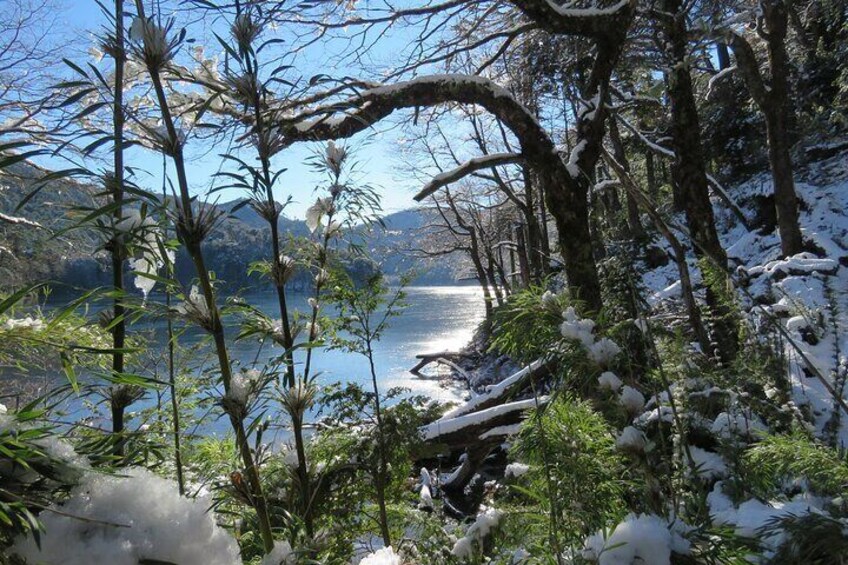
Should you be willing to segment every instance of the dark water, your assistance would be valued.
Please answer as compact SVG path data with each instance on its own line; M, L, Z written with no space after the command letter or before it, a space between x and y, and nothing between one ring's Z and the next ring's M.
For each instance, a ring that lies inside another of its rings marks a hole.
M410 287L407 292L407 307L400 316L392 319L389 327L375 347L375 362L381 390L399 386L408 388L411 394L424 395L435 400L446 401L459 399L464 391L454 386L446 386L437 380L420 379L407 372L416 362L415 356L421 353L459 349L468 342L484 314L483 302L479 287L465 286L440 286L436 287ZM360 355L335 350L319 349L313 352L312 371L320 385L338 382L356 382L370 388L370 376L367 358ZM267 344L261 345L257 339L233 340L239 328L227 327L230 354L234 364L248 367L257 362L261 365L267 360L280 354L280 349ZM166 323L163 319L147 319L131 325L130 332L144 332L152 341L152 357L158 357L159 378L164 380L166 372L164 361L167 342ZM182 347L200 344L199 357L209 359L206 369L214 369L213 350L201 330L189 327L179 340ZM280 316L275 294L254 292L242 296L246 301L274 318ZM90 404L98 398L82 399L71 397L65 406L68 421L89 415L99 421ZM289 308L308 313L307 295L294 293L289 296ZM204 426L205 433L225 432L230 426L220 418ZM155 406L156 399L149 395L146 399L134 404L131 411ZM58 372L51 377L46 377L56 385L64 383L64 377ZM331 305L324 305L322 314L331 316L335 313ZM302 364L304 355L299 351L294 362ZM95 412L108 413L106 407L101 405ZM194 372L204 367L193 367ZM146 372L154 371L151 365Z

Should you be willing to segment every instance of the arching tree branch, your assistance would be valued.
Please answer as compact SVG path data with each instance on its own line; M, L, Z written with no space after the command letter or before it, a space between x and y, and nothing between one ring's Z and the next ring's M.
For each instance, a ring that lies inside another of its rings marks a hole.
M415 201L420 201L431 195L441 188L457 181L477 171L503 165L520 163L524 159L520 154L510 153L498 153L483 156L472 159L455 168L437 175L418 193L414 197Z

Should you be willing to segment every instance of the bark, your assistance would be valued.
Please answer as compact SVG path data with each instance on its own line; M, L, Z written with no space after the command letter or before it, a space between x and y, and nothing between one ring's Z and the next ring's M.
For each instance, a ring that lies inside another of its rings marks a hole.
M728 33L730 45L736 57L738 68L755 102L763 113L766 121L770 165L774 187L774 201L783 256L790 256L804 251L798 216L798 206L793 174L790 128L792 120L792 105L789 98L789 63L786 48L786 39L788 24L788 16L785 4L782 0L763 0L761 3L764 27L760 34L766 39L771 79L768 86L761 72L752 47L744 37L732 32Z
M524 226L517 224L514 227L514 237L516 244L516 249L518 257L519 269L519 275L522 286L522 288L528 288L530 284L530 270L527 252L528 252L525 237Z
M658 187L656 179L656 175L653 152L648 148L645 153L645 163L647 184L648 196L654 201L658 195Z
M672 134L675 156L672 173L673 179L680 193L690 235L694 245L696 255L700 260L706 286L706 298L712 317L714 334L722 361L729 362L735 358L738 350L738 329L729 304L728 291L730 282L727 276L727 256L720 242L715 225L714 214L709 196L706 166L701 141L700 124L689 65L688 30L682 0L662 0L664 14L661 19L669 56L668 87L671 109Z
M627 223L630 236L634 239L643 241L646 237L646 233L641 223L639 212L638 205L634 197L629 191L625 191L625 198L627 210ZM609 135L613 150L613 156L618 164L622 166L625 172L629 173L630 169L620 132L615 117L609 118Z
M544 264L545 251L544 249L542 228L535 212L535 193L532 173L526 166L522 170L525 188L525 201L521 209L527 227L527 247L533 282L539 285L547 273Z
M728 46L725 42L719 41L716 45L716 51L719 67L719 71L724 70L730 67L730 55L729 51Z
M504 294L501 290L500 286L497 283L495 261L494 257L487 245L485 248L485 253L487 261L485 273L493 292L498 305L499 306L504 303Z
M480 259L478 247L476 241L476 237L472 237L471 242L471 259L476 271L477 277L482 289L485 305L485 314L486 320L492 320L493 304L493 297L490 288L490 281Z

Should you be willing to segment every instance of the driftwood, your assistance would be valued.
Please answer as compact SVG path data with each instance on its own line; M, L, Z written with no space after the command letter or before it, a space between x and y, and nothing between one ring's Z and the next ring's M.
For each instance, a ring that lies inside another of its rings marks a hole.
M523 419L525 412L535 406L535 400L531 398L503 404L484 410L453 418L438 420L422 428L425 441L431 443L445 445L453 452L479 443L481 437L492 429L519 424Z
M534 361L534 362L495 385L488 388L486 392L470 400L464 404L447 413L441 420L454 418L487 409L505 402L513 398L530 387L531 381L537 381L550 375L551 362Z
M459 466L442 483L444 489L456 491L463 490L491 451L517 432L528 411L536 406L536 399L512 400L517 396L531 388L531 384L550 375L550 363L536 361L471 400L447 413L440 419L425 426L421 430L425 443L436 451L453 455L462 453Z
M420 372L425 367L430 364L435 363L445 364L455 370L467 379L467 373L456 364L457 360L467 357L467 354L460 352L441 351L443 352L428 353L416 355L416 357L419 361L409 372L421 378L428 378Z

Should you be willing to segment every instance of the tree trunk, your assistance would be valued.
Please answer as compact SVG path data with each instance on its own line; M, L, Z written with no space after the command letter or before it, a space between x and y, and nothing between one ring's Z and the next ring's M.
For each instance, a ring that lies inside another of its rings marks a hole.
M716 45L716 51L718 62L719 67L719 71L725 70L730 67L730 56L728 46L726 43L719 41Z
M640 220L640 216L638 206L636 201L629 191L625 191L625 196L627 216L627 224L630 237L636 240L643 240L647 237ZM629 173L630 169L625 150L618 126L614 116L609 118L609 134L615 160L623 167L624 171Z
M656 201L658 194L658 190L653 152L649 147L645 153L645 163L648 195L652 200Z
M720 242L715 225L714 214L709 196L706 168L701 141L699 117L688 61L689 57L688 32L685 15L682 11L683 0L663 0L663 25L669 52L668 92L671 106L672 134L675 156L672 177L680 192L690 235L693 242L696 255L699 259L706 290L706 299L712 318L714 335L721 359L725 362L730 362L736 357L738 346L738 330L729 302L729 280L727 274L727 256Z
M513 228L514 237L516 244L516 248L518 256L519 272L522 288L528 288L531 280L531 276L528 258L528 251L525 238L525 230L523 225L519 224L515 224Z
M493 302L493 298L491 293L487 274L479 258L478 247L476 239L472 233L471 242L471 250L470 254L483 294L485 305L485 314L486 320L491 320L492 316Z
M544 263L543 259L544 255L542 230L535 212L535 188L532 175L528 167L522 167L525 190L525 202L521 209L526 224L527 236L526 244L531 278L534 283L539 284L545 275Z
M789 93L789 65L786 47L786 38L788 26L788 15L785 3L781 0L765 0L761 2L765 29L761 34L766 39L771 78L770 86L766 84L753 49L746 39L733 31L727 34L737 61L737 65L752 97L764 115L766 123L770 166L773 180L775 208L783 256L789 256L802 252L803 245L798 216L798 206L795 188L791 155L791 125L794 119Z
M768 54L772 77L769 94L771 101L762 106L766 119L770 161L774 185L774 198L782 251L785 256L790 256L804 251L798 216L798 206L795 188L790 150L791 145L789 127L792 117L792 105L789 99L789 65L785 42L787 32L788 18L785 2L779 0L762 2L768 35Z

